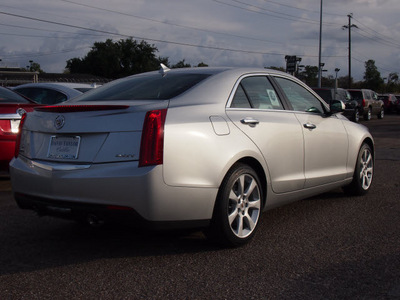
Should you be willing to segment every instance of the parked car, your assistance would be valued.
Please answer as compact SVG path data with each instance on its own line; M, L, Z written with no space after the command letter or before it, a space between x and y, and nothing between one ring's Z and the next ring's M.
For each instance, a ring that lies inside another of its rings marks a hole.
M372 115L377 115L378 118L381 119L384 117L384 105L383 101L379 100L378 99L377 93L371 90L367 89L347 89L351 95L352 99L356 100L363 109L363 113L364 119L368 121L372 118Z
M350 93L346 89L338 88L334 88L324 87L322 88L313 88L314 91L324 100L329 104L333 100L339 100L345 103L346 108L343 114L348 118L353 121L359 123L360 116L363 112L363 109L360 104L356 101L352 99Z
M378 96L378 100L379 100L383 101L385 110L386 113L392 112L397 110L397 104L398 100L395 95L391 94L381 94L379 95Z
M40 104L52 105L63 102L67 100L78 96L85 92L90 90L94 88L94 86L89 84L71 83L29 83L27 84L23 84L18 86L12 89L19 93L31 99Z
M374 171L374 141L367 128L350 121L339 113L345 108L342 101L332 101L329 106L304 83L288 74L272 70L253 68L195 68L170 70L164 67L159 71L140 74L117 80L60 105L37 108L24 119L19 136L19 146L10 165L11 181L15 199L21 208L35 210L41 215L50 215L87 221L96 226L115 217L119 220L136 220L147 228L203 228L209 237L227 245L242 245L253 237L258 225L262 211L340 187L350 194L363 195L370 189Z
M400 113L400 95L396 95L397 100L396 105L396 109L397 113Z
M8 168L10 160L13 158L15 151L15 143L21 118L24 113L32 111L34 107L38 105L32 101L23 97L12 91L4 87L0 87L0 174L3 175L8 174Z

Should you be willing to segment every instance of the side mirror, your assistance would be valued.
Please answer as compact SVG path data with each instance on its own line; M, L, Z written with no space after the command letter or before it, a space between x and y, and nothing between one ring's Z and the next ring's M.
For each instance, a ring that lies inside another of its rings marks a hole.
M343 112L345 109L345 105L343 101L337 100L333 100L331 101L330 102L330 113L333 114Z

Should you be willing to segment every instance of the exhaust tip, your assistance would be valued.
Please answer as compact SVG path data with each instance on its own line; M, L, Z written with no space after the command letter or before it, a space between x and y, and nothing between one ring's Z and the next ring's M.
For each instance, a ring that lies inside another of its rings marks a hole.
M87 217L87 223L92 227L98 228L99 227L103 226L105 222L104 221L104 220L96 215L92 214L89 214Z

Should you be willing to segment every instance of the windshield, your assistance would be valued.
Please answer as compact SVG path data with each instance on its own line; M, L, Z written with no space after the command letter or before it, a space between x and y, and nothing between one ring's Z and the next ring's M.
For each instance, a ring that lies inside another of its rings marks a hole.
M178 96L201 81L210 76L210 74L173 73L169 73L164 77L157 73L154 73L146 75L138 76L133 76L111 82L103 86L88 92L72 100L72 102L83 101L98 101L121 100L166 100Z

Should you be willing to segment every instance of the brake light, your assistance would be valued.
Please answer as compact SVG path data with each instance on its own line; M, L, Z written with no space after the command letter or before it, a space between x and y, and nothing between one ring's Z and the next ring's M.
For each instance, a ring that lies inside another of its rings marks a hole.
M146 114L143 126L141 142L139 162L139 167L154 165L158 165L163 163L164 132L164 126L166 117L167 109L158 110L148 111Z
M21 137L22 133L22 129L26 119L27 114L26 113L22 115L19 126L17 137L16 136L15 150L14 155L16 159L19 156L20 148Z
M365 99L362 99L362 106L365 107L366 103Z
M74 112L95 111L114 110L125 109L126 109L130 106L126 105L56 105L54 106L41 106L35 107L35 111L53 112L62 113Z

